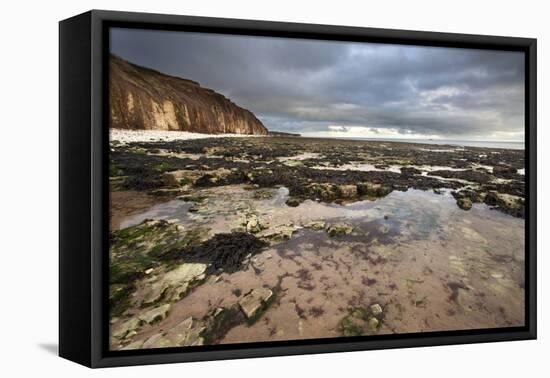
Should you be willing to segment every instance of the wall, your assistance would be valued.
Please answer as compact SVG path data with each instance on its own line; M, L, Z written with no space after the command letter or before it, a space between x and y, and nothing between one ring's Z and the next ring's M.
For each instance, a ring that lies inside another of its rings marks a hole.
M283 0L274 1L214 0L188 1L123 1L33 2L20 0L4 2L2 6L1 58L2 133L0 150L2 165L2 237L0 279L2 291L0 371L4 377L55 372L61 376L143 377L147 376L228 377L262 377L301 376L330 377L351 375L373 377L405 376L442 377L490 376L515 377L548 370L549 328L543 317L549 310L548 300L541 301L548 288L550 267L545 254L550 242L545 233L550 224L542 215L550 210L548 200L542 195L550 181L544 164L550 163L550 152L545 146L550 140L545 107L548 103L550 34L547 9L542 1L406 1L338 1L334 2ZM152 12L391 28L535 37L539 39L539 167L539 273L539 296L539 341L366 352L142 367L91 371L55 357L57 338L57 137L57 21L92 8Z

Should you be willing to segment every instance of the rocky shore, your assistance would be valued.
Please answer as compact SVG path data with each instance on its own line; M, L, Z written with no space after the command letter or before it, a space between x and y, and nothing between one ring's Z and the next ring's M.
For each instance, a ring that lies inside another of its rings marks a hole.
M196 187L208 187L232 184L247 184L265 188L284 186L290 189L291 203L297 204L306 199L326 201L358 200L364 197L382 197L395 190L404 191L408 189L433 190L451 189L459 207L468 210L473 203L484 203L498 210L520 218L524 217L525 197L524 150L513 150L447 146L443 149L429 145L383 142L368 142L297 138L241 138L237 139L217 138L186 141L137 142L114 148L111 158L115 177L123 177L119 182L122 188L129 190L147 190L176 193L182 190L181 180Z
M112 141L110 172L111 198L111 243L110 264L111 348L128 349L292 339L493 327L523 323L523 219L525 215L524 151L516 150L384 142L317 139L297 137L182 139L178 140Z

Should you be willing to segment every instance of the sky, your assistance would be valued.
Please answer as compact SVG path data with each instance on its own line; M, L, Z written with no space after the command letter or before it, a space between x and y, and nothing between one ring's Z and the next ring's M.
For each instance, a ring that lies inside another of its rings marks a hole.
M155 69L164 73L193 80L224 95L240 106L253 112L269 130L300 133L304 135L325 137L443 139L498 141L524 141L524 55L518 52L346 42L145 30L116 28L111 30L111 52L133 63Z

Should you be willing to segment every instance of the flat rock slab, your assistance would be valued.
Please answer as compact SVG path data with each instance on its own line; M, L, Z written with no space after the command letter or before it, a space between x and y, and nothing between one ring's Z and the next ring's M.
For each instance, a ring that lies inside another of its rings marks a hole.
M273 296L273 291L269 289L265 288L256 288L246 295L239 301L239 305L241 309L248 319L253 318L259 311Z
M137 330L141 326L142 322L142 320L138 318L131 318L120 325L117 330L113 333L113 337L120 339L127 338L130 333Z
M150 337L142 344L141 348L146 349L162 348L175 346L171 344L170 340L166 339L163 335L159 333L154 335Z
M205 277L205 272L208 265L199 263L186 263L180 265L176 268L157 278L158 277L151 278L147 283L148 288L143 300L143 304L146 305L157 302L164 297L171 301L178 300L186 294L191 284L197 281L202 281Z
M300 228L295 225L277 225L268 229L257 235L263 238L267 239L274 243L278 243L290 239L294 233Z
M205 328L203 323L191 317L188 317L167 332L155 334L144 341L129 344L121 349L138 349L142 348L147 349L180 346L190 346L203 345L204 341L203 337L201 335Z
M141 349L143 346L144 342L143 340L139 340L137 341L129 343L131 344L126 345L119 350L126 350Z
M203 337L201 337L201 333L205 330L203 323L191 317L188 317L177 325L171 329L166 333L165 338L169 340L171 345L176 346L188 346L203 345L204 341Z
M165 319L171 306L170 304L165 304L147 311L139 316L139 319L146 323L151 324L162 320Z

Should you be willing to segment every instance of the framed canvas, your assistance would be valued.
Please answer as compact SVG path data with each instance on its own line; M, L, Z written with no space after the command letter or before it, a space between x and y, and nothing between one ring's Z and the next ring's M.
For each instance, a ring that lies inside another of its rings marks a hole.
M536 338L536 39L101 11L94 10L60 22L60 356L91 367L97 367L531 339Z

